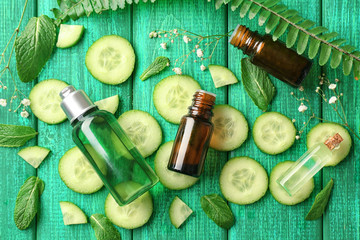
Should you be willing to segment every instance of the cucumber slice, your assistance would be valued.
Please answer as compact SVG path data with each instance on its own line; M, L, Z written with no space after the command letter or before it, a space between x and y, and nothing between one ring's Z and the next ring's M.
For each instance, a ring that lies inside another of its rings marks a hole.
M217 65L209 65L209 70L215 86L217 88L228 85L233 84L238 82L238 80L234 74L231 70L223 66Z
M111 195L110 193L105 200L105 214L108 219L114 224L120 227L128 229L134 229L142 226L147 223L151 216L153 211L153 204L152 197L148 191L141 196L130 203L124 206L119 206ZM116 191L123 196L128 195L125 190L129 189L129 185L134 185L130 187L132 189L141 187L141 185L135 182L130 181L121 183L115 187Z
M121 83L127 80L131 75L133 71L135 62L135 55L134 50L129 41L119 36L115 35L107 35L109 36L104 36L99 39L92 44L86 53L85 62L87 68L93 77L102 82L106 84L116 85Z
M68 86L68 84L62 81L54 79L49 79L40 82L33 87L29 95L29 100L31 101L30 108L37 118L46 123L51 124L57 124L66 120L66 116L60 106L61 100L59 94L64 88Z
M253 127L253 135L254 141L258 148L265 153L275 155L283 152L290 148L293 144L295 140L296 134L296 129L294 125L290 119L282 114L277 112L268 112L259 116L256 120Z
M78 206L71 202L65 201L60 201L60 206L63 217L64 225L83 224L87 223L87 218L85 214Z
M235 149L241 146L243 142L247 139L248 135L248 124L245 118L241 112L231 106L227 105L216 105L213 110L214 115L213 116L212 121L214 125L214 130L213 135L210 142L210 147L220 151L230 151Z
M324 166L334 166L346 158L350 151L352 144L352 140L348 132L345 128L338 124L332 123L319 123L311 129L307 135L307 147L310 148L314 145L318 143L324 143L329 137L334 136L338 132L344 140L340 143L340 148L332 150L332 159Z
M148 113L143 111L137 110L131 110L124 113L118 118L118 122L126 133L130 138L140 152L144 158L149 156L157 150L160 145L162 141L162 132L160 126L154 117L153 117Z
M58 169L60 177L67 187L76 192L84 194L90 194L95 192L99 190L103 185L102 181L81 151L76 147L74 147L67 151L59 161ZM100 169L104 174L106 171L106 165L102 164L101 166L102 161L97 161L101 164L98 165L102 167ZM94 154L91 155L94 156Z
M154 161L155 171L161 183L166 187L173 190L179 190L188 188L195 184L198 180L198 178L193 177L172 171L167 168L171 152L172 150L173 140L162 145L157 152Z
M97 105L100 110L105 110L113 114L117 111L119 104L119 96L117 95L116 95L109 97L95 102L94 104Z
M84 26L80 25L71 25L61 24L56 45L59 48L68 48L73 46L77 44L82 37L84 32Z
M255 160L251 158L247 157L236 157L229 160L224 166L221 172L220 177L220 188L225 198L229 201L233 203L242 205L254 203L264 196L267 190L268 186L268 177L266 172L262 165Z
M193 212L191 208L186 205L178 196L175 196L175 197L172 202L169 209L169 215L172 225L178 228L182 225Z
M287 193L285 189L276 181L281 175L291 167L294 162L290 161L283 161L285 162L278 163L272 170L270 175L270 179L269 188L272 195L275 199L277 201L282 204L287 205L294 205L299 203L302 202L309 197L314 188L314 182L313 178L306 183L305 184L300 190L291 196Z
M20 150L17 154L27 162L35 168L39 168L38 167L41 163L47 156L50 152L50 150L46 148L37 146L33 146L31 147L27 147Z
M188 107L191 105L192 101L193 94L200 89L199 83L191 77L186 75L173 75L165 78L156 84L153 94L153 99L155 107L160 115L166 120L172 123L179 124L182 116L186 115L188 111Z

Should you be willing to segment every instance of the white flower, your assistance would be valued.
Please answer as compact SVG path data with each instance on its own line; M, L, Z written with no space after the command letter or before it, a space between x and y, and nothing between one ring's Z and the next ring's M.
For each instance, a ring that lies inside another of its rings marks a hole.
M196 50L196 53L199 58L203 57L204 55L203 50L199 48L199 49Z
M165 38L169 36L167 35L166 33L164 36Z
M328 88L331 90L334 90L335 89L337 85L335 84L330 84Z
M174 43L174 40L172 38L171 43Z
M203 71L207 68L203 65L200 66L201 71Z
M26 110L24 110L20 113L21 117L26 118L30 115L29 114Z
M300 138L300 136L298 135L296 135L296 140L299 140Z
M185 34L183 37L183 40L186 44L190 41L192 40L187 36Z
M7 103L7 100L5 99L0 99L0 104L2 107L6 107Z
M316 87L316 88L315 92L318 93L320 89L320 87Z
M161 48L166 49L167 49L167 43L164 42L160 44Z
M199 48L199 47L198 43L196 46L195 44L195 48Z
M299 91L304 91L304 87L302 86L300 86L299 89Z
M7 86L3 86L3 89L6 90L7 88Z
M176 74L181 75L182 73L182 72L181 68L177 67L175 68L173 68L172 71L174 71Z
M149 34L149 38L153 38L153 32L150 32Z
M337 101L337 97L336 96L332 96L329 100L329 104L333 104Z
M305 106L302 102L298 108L298 111L301 112L305 112L308 108L309 107Z
M31 102L29 99L25 99L25 97L21 102L22 105L25 106L30 106Z

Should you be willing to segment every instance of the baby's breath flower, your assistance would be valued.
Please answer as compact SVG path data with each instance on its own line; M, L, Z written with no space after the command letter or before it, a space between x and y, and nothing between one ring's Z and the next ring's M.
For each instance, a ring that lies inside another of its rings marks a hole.
M158 33L154 31L153 32L153 36L155 39L158 35Z
M340 92L340 96L343 96L345 94L341 93Z
M332 96L329 100L329 104L333 104L336 103L337 99L337 97L336 96Z
M6 90L7 88L7 86L3 86L3 89Z
M153 38L154 37L153 34L155 32L150 32L149 34L149 38Z
M299 89L299 91L304 91L304 87L302 86L300 86Z
M7 103L7 100L5 99L0 99L0 106L5 107L6 107Z
M20 113L21 117L26 118L30 115L29 114L26 110L24 110Z
M300 138L300 136L298 135L296 135L296 140L299 140Z
M172 38L171 43L174 43L174 40Z
M320 89L320 87L316 87L316 88L315 92L318 93Z
M302 102L298 108L298 111L301 112L305 112L308 108L309 107L305 106Z
M335 89L337 85L335 84L330 84L328 88L331 90L334 90Z
M26 107L26 106L30 106L31 102L29 99L25 99L25 97L21 102L22 105Z
M167 49L167 43L164 42L160 44L161 48L166 49Z
M176 74L181 75L182 73L182 72L181 68L177 67L175 68L173 68L172 71L174 71Z
M178 34L178 30L176 29L174 29L173 32L174 34Z
M206 68L203 64L200 66L201 71L204 71Z
M335 81L335 82L339 82L340 80L336 78Z
M324 81L321 79L319 83L319 85L323 85Z
M164 35L165 39L168 35L166 34Z
M203 50L199 48L196 50L197 57L198 56L200 58L202 58L204 55Z
M183 40L186 44L192 40L187 36L185 34L183 37Z
M295 123L296 121L296 119L292 119L292 122Z
M200 47L199 46L198 44L196 45L195 46L196 49Z

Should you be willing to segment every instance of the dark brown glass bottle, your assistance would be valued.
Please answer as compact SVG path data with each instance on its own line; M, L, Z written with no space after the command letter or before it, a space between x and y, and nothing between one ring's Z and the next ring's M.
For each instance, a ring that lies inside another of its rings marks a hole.
M212 109L217 95L201 90L199 90L194 94L192 106L189 106L189 114L182 117L180 124L172 150L172 151L168 165L168 169L174 171L196 177L200 176L204 167L204 163L209 145L213 130L213 125L210 118L213 116Z
M303 56L297 54L294 50L287 48L285 44L278 40L273 42L271 35L261 35L256 32L251 31L243 25L238 25L234 31L230 39L230 44L242 50L245 54L250 56L250 61L255 65L260 67L278 79L296 87L300 86L300 85L310 70L312 62Z

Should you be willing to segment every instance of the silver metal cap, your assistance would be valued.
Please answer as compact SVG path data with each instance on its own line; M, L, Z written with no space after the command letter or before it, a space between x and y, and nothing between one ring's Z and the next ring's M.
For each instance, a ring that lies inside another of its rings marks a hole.
M62 98L61 107L67 116L71 123L77 118L81 115L83 114L90 109L96 107L96 105L94 104L83 90L77 90L71 85L69 85L61 91L59 95Z

